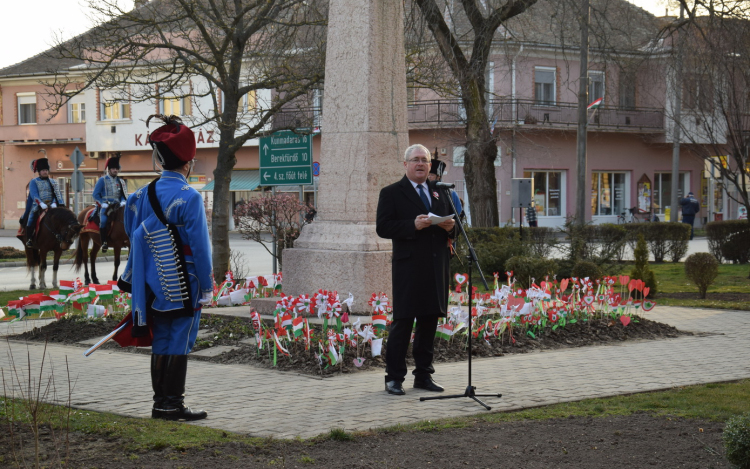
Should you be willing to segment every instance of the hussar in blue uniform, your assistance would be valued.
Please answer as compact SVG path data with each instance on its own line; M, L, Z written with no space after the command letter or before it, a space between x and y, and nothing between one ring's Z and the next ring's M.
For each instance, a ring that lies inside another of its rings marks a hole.
M40 176L31 180L29 184L29 194L25 213L21 220L26 222L26 237L27 235L26 247L31 248L35 247L33 242L35 227L35 223L39 212L49 207L53 208L64 205L64 201L59 188L57 181L51 178L49 174L50 166L47 158L42 158L32 161L31 168L35 173L38 172Z
M100 221L99 226L102 252L107 252L108 248L108 244L107 233L109 229L107 225L108 219L107 210L113 203L125 207L128 195L126 183L118 175L121 168L120 163L120 156L119 152L116 156L108 159L105 166L106 174L97 181L93 193L93 198L97 202ZM92 218L96 216L96 213L92 213Z
M132 337L152 336L151 376L154 395L152 418L171 420L196 420L206 418L206 412L192 410L184 404L184 396L188 354L194 346L199 326L202 304L211 300L213 289L211 248L202 197L196 190L188 185L187 178L194 164L196 144L193 132L176 117L159 115L149 117L147 124L155 116L167 124L155 130L149 137L154 161L163 168L160 178L134 192L127 200L125 219L125 230L131 241L131 250L126 268L119 281L120 288L132 293Z

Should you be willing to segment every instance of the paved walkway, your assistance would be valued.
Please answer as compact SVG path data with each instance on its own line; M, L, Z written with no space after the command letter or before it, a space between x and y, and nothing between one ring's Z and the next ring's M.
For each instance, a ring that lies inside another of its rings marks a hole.
M639 341L615 345L568 349L474 360L474 383L480 393L502 393L504 397L484 399L495 410L512 410L569 401L662 389L693 384L750 378L750 312L658 307L646 316L684 330L711 334L658 341ZM480 406L466 398L443 401L419 402L418 397L433 394L408 388L406 397L390 396L383 391L383 373L377 370L321 380L292 373L279 372L238 365L222 365L193 361L188 368L188 402L209 412L209 419L195 424L258 436L291 437L311 437L335 427L358 430L485 412ZM74 384L72 402L75 407L145 418L150 415L151 399L148 356L100 350L87 359L82 356L83 348L49 345L47 366L53 365L59 399L67 400L65 377L66 358ZM43 344L1 341L0 346L0 367L8 380L10 355L18 367L25 369L30 356L33 376L37 376L43 352ZM465 363L437 364L435 378L451 393L463 393L467 383ZM0 335L17 332L29 323L0 324Z

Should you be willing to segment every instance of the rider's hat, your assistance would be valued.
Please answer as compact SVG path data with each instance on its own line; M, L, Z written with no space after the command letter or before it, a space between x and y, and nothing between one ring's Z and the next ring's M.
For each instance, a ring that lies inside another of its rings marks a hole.
M154 156L156 160L163 168L168 170L175 169L194 159L196 152L196 142L193 132L186 126L182 122L179 117L174 116L156 115L151 115L146 122L147 126L152 117L158 118L166 123L149 135L149 142L155 151Z
M105 168L108 169L121 169L120 163L121 153L117 152L114 157L109 158L106 163Z
M33 172L38 172L42 170L50 170L50 168L49 163L47 158L40 158L32 161L30 166Z

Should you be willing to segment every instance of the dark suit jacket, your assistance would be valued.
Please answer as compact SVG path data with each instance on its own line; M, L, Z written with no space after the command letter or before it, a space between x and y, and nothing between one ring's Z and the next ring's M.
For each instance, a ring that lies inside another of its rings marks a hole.
M449 238L454 235L435 225L417 231L413 221L419 215L428 213L422 201L406 176L402 180L381 190L377 211L376 230L380 237L392 239L393 245L392 271L393 293L393 314L395 319L422 316L438 315L443 317L446 313L449 288ZM436 189L434 183L427 181L431 200L431 212L437 215L447 215L452 213L447 192Z

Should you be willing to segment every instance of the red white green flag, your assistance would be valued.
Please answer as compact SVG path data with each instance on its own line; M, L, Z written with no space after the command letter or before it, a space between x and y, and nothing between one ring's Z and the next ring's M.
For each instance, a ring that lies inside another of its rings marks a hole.
M302 317L298 317L293 320L292 326L293 328L293 333L296 338L302 336L304 327L304 320Z
M438 326L436 332L436 337L441 338L445 340L449 340L454 333L454 327L450 324L444 324Z
M373 318L372 323L373 327L381 331L385 330L387 323L387 316L385 315L373 315L372 318Z
M603 102L603 98L598 98L587 106L587 110L595 109L601 106L602 102Z
M88 286L90 287L90 292L95 294L99 296L100 300L104 301L108 300L112 300L114 296L113 286L110 284L100 285L92 284Z

